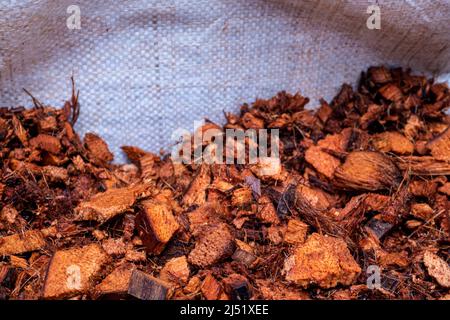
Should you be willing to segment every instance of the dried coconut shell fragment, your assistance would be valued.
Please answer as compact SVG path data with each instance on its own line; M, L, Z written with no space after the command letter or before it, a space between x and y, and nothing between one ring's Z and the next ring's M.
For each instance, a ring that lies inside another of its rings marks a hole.
M97 135L92 133L87 133L84 138L84 143L92 160L96 161L100 163L110 163L113 159L113 154L110 152L108 147L104 140Z
M320 101L321 105L317 111L316 114L317 118L323 123L325 124L332 114L333 110L325 100L321 99Z
M407 122L404 128L404 134L407 138L411 140L415 140L417 137L420 130L424 129L424 125L422 121L415 115L411 115L407 121Z
M271 281L267 279L257 279L256 283L260 293L261 297L266 300L310 300L309 296L307 292L299 290L299 289L293 286L289 287L282 283L277 281Z
M296 245L304 243L306 238L309 227L308 225L301 221L297 219L289 219L287 225L286 229L284 233L284 242L285 242L292 245Z
M182 257L173 258L168 261L164 266L160 272L159 278L169 283L173 283L176 285L182 285L186 284L188 280L190 275L190 271L188 263L186 256L180 256Z
M57 129L58 124L56 118L53 116L48 116L44 118L39 120L38 123L38 127L40 132L51 132Z
M343 164L336 169L333 180L335 186L345 190L361 190L374 191L395 188L398 184L401 176L399 171L395 164L386 156L381 153L368 151L356 151L349 154Z
M211 274L208 274L203 281L203 282L201 286L201 291L203 295L206 300L228 300L225 293L224 294L224 289L220 282Z
M296 187L296 192L301 195L309 202L311 206L318 210L325 210L329 208L330 206L330 202L329 202L325 192L320 189L316 188L313 188L300 184Z
M379 93L386 99L390 101L395 101L393 102L400 101L403 97L403 96L402 92L399 87L392 83L388 83L390 84L387 84L381 88L380 87Z
M200 206L206 202L206 196L207 190L211 182L211 176L210 178L211 171L208 165L203 164L200 167L197 174L191 182L186 192L183 197L182 201L184 205L189 206L196 205Z
M415 203L411 205L411 214L415 217L425 221L427 221L431 218L432 218L434 210L427 204L425 203Z
M247 129L263 129L264 127L264 120L259 118L255 116L249 112L248 112L244 114L241 119L243 126Z
M278 157L270 156L272 157L258 157L256 164L250 167L251 171L259 178L263 180L272 179L279 180L283 180L284 176L283 174L281 162Z
M365 130L369 127L369 125L377 119L381 117L385 110L384 106L375 104L370 104L368 107L368 111L363 115L359 118L359 123L361 128Z
M222 218L224 218L226 211L222 204L216 201L211 201L202 205L191 212L187 213L187 217L189 221L189 228L192 234L196 235L197 231L202 229L201 227L209 224L213 224L221 222Z
M162 252L167 244L178 230L181 227L173 215L172 211L166 204L149 200L141 202L142 208L136 219L140 238L141 238L146 248L147 253L158 255Z
M232 194L231 200L231 204L236 207L244 206L251 203L253 199L252 191L250 187L242 187L244 188L239 188L234 190Z
M427 143L426 147L430 149L431 151L432 156L437 160L450 161L450 128L449 126L446 130L432 140Z
M16 234L0 238L0 256L5 255L11 255L20 254L28 252L42 249L46 246L46 242L44 236L42 232L38 230L31 230L18 234Z
M294 251L292 255L285 260L283 272L285 273L286 280L306 288L312 284L316 284L323 288L332 288L339 284L348 285L352 284L362 270L353 258L348 249L346 244L342 239L324 236L314 233L307 240L304 244L298 246Z
M380 67L370 67L368 70L368 75L373 82L377 84L383 84L392 81L392 78L391 73L386 67L382 66Z
M50 262L45 280L43 295L44 299L56 299L67 298L84 293L91 289L95 278L109 261L109 257L98 244L91 244L80 248L73 248L66 250L57 251L53 256Z
M0 222L3 222L9 225L13 225L16 221L17 218L19 214L15 207L12 205L5 205L0 211Z
M62 147L59 139L53 136L45 134L39 134L37 137L30 139L30 145L35 148L52 153L53 154L58 154L61 150Z
M450 183L446 182L448 183L446 183L438 189L439 192L448 195L446 196L450 196Z
M96 296L107 296L105 295L121 296L127 294L128 289L131 276L133 271L136 267L132 264L128 263L124 263L117 267L104 279L95 287L94 291Z
M276 211L275 207L269 197L265 195L262 195L258 200L258 208L257 215L256 215L259 220L264 223L275 224L279 224L280 220Z
M14 131L15 134L22 144L22 145L26 147L29 144L27 131L25 130L20 121L15 115L13 115L12 120L13 127ZM2 128L7 125L5 124L0 122L0 125L2 125ZM36 143L36 141L33 142Z
M372 137L372 143L375 148L376 149L381 152L391 152L402 155L412 154L414 151L414 147L413 143L400 133L396 132L383 132Z
M82 202L74 209L78 220L94 220L103 223L120 214L126 211L132 207L138 198L147 193L147 187L143 185L139 185L122 188L110 189L105 192L96 194L88 200Z
M426 251L424 254L423 261L427 268L428 272L441 286L446 288L450 288L450 267L448 263L434 253L430 251Z
M222 282L224 286L225 291L231 300L249 300L253 295L252 291L251 286L247 278L239 274L234 273L223 279Z
M230 231L229 227L223 223L207 226L198 237L194 248L190 253L188 257L188 261L195 266L204 267L210 266L224 259L229 257L233 254L235 247L234 238Z
M337 152L345 152L350 138L352 130L350 129L344 129L341 133L327 136L323 139L318 142L316 146L312 146L306 151L305 156L305 160L311 165L320 173L327 177L327 178L331 178L336 168L341 164L340 160L324 150L325 149Z
M443 176L450 175L450 161L442 161L438 160L433 157L429 156L403 156L401 157L397 157L395 158L398 168L402 170L407 172L412 175L427 176Z

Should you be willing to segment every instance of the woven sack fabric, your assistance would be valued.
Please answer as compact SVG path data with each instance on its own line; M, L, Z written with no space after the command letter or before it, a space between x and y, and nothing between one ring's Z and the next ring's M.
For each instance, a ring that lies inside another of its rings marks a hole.
M450 1L373 1L227 0L124 0L120 1L54 0L0 0L0 106L31 106L31 101L21 88L26 88L43 103L59 106L70 96L70 78L73 74L80 92L81 114L77 127L82 134L89 131L96 132L106 139L119 162L125 159L120 150L120 145L136 145L153 152L170 148L172 134L178 127L193 131L193 122L205 117L218 122L223 122L223 111L237 111L242 102L252 102L256 97L269 98L281 90L301 93L312 98L309 107L317 107L319 98L331 99L341 83L354 81L362 70L374 64L409 67L417 71L436 76L445 81L450 70ZM381 30L367 28L368 9L372 5L379 5ZM73 4L80 9L80 29L67 28L67 20L72 14Z

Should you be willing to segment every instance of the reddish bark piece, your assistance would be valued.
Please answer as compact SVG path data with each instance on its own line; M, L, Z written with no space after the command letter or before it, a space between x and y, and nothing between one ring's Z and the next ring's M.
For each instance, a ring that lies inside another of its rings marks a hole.
M450 196L450 183L446 183L437 190L442 193L448 195L446 196Z
M20 234L16 234L0 238L0 256L5 255L11 255L20 254L28 252L42 249L46 246L46 242L43 235L41 231L37 230L30 230Z
M443 132L435 138L428 142L426 146L428 148L431 150L431 153L436 160L450 161L450 127Z
M11 255L13 256L10 256L10 265L16 268L20 268L25 270L28 269L29 266L27 261L26 259L15 256Z
M427 176L441 176L450 175L450 161L442 161L438 160L433 157L425 156L404 156L396 158L396 164L400 170L408 172L409 175Z
M258 208L257 217L264 223L275 224L275 225L280 223L280 220L277 214L275 207L272 202L268 196L262 195L258 200Z
M51 182L61 182L65 183L68 181L69 177L68 171L64 168L59 167L55 166L46 166L42 168L41 167L41 171L44 175L46 179Z
M235 186L231 183L227 181L220 179L215 179L211 185L210 184L210 189L218 190L219 191L225 193L233 189L234 187Z
M139 160L139 166L141 173L141 177L144 179L154 179L157 177L158 173L158 167L160 162L160 158L156 155L152 153L146 153L146 154L142 156Z
M135 268L134 264L125 263L115 268L100 284L95 287L95 294L98 296L106 295L111 296L122 296L127 294L130 280L132 273Z
M253 200L252 191L249 187L245 187L243 188L239 188L234 190L232 194L232 198L231 201L232 205L237 207L246 205L252 202Z
M140 251L129 249L128 249L125 255L125 260L131 262L138 263L142 263L146 262L147 258L147 256L145 252L144 251Z
M5 205L0 211L0 221L7 223L8 225L12 225L15 222L18 215L18 211L11 205Z
M110 163L113 159L113 154L110 152L108 147L104 140L97 135L92 133L87 133L84 138L84 143L91 157L95 161L102 163Z
M405 251L401 252L384 252L380 250L381 251L378 251L380 265L383 267L393 266L401 268L405 268L406 267L410 264L410 260L409 260L406 252Z
M126 211L132 207L141 194L145 192L145 186L132 186L128 187L108 190L105 192L96 194L88 200L82 202L75 208L75 212L79 220L94 220L103 223L120 214Z
M131 277L129 282L128 293L129 294L141 300L167 300L168 296L170 285L164 281L153 277L141 271L137 270L133 270Z
M197 275L196 275L192 277L191 278L187 284L183 289L183 292L189 295L194 295L200 292L200 287L201 289L202 282L201 278Z
M210 172L210 166L203 164L205 165L201 165L197 174L191 182L186 192L183 197L183 204L188 206L197 205L203 205L206 201L206 193L208 188L211 181Z
M201 286L201 291L203 295L206 300L225 300L226 298L223 287L220 283L213 275L209 274L208 274L203 281L203 282Z
M225 291L231 300L249 300L252 296L252 289L249 282L247 278L241 275L237 274L232 274L222 280L222 282L224 285Z
M377 150L381 152L392 152L398 154L405 155L414 153L414 147L413 143L400 133L398 132L383 132L372 137L372 143Z
M409 187L409 191L412 195L420 197L426 197L428 198L435 194L437 189L437 184L434 180L428 181L424 181L420 179L421 180L415 180L410 182Z
M256 117L249 112L246 112L241 119L242 121L243 126L248 129L260 129L264 128L264 120L261 119Z
M364 199L364 204L366 205L367 209L368 210L380 212L383 211L388 204L391 197L384 195L372 193L368 193L370 194L366 194L366 196Z
M415 115L411 115L408 120L406 124L404 129L404 133L407 138L411 140L415 140L419 134L419 130L423 129L424 127L423 122Z
M392 78L391 73L388 69L383 66L379 67L370 67L368 70L368 74L371 80L375 83L379 84L383 84L392 81Z
M425 203L415 203L411 205L411 214L417 218L421 219L425 221L426 221L432 218L434 210L427 204Z
M369 104L367 112L359 118L359 123L362 129L367 130L367 129L371 123L372 123L378 118L382 115L385 110L384 106L375 104Z
M341 133L333 135L329 135L324 139L318 142L317 146L313 146L308 149L305 154L305 160L315 168L319 172L328 178L332 177L335 170L340 164L340 160L324 150L326 149L338 152L345 152L351 134L351 130L346 130Z
M256 283L262 298L265 300L309 300L310 298L306 292L302 291L297 288L293 287L289 287L279 282L273 282L269 280L265 279L257 279Z
M140 237L146 247L147 253L158 255L162 252L167 244L181 226L179 224L173 215L171 209L166 204L149 200L141 202L142 208L137 217L137 225Z
M341 239L323 236L313 233L304 244L300 245L296 248L291 256L286 259L283 270L287 281L291 282L303 287L307 287L312 284L316 284L323 288L331 288L337 286L338 284L349 285L353 282L361 271L361 269L350 253L345 242Z
M297 219L289 219L288 221L286 230L284 234L284 240L286 243L295 245L304 243L305 241L308 229L308 225L301 221Z
M124 238L110 238L103 241L102 242L102 247L108 255L116 257L125 255L125 254L127 250L126 245L123 239Z
M194 265L201 267L205 267L210 266L232 255L235 247L234 238L231 233L229 227L223 223L212 225L205 228L199 236L194 248L190 253L187 260Z
M40 149L54 154L58 154L61 150L61 144L59 139L53 136L45 134L39 134L37 137L30 139L30 144L32 147Z
M325 100L321 99L320 101L321 105L318 110L317 109L316 115L321 121L322 123L326 123L332 114L333 110Z
M189 221L189 227L192 233L195 235L197 231L203 226L209 224L219 223L223 215L223 208L219 202L215 201L211 201L202 205L196 209L192 211L187 214Z
M12 123L14 132L17 137L22 144L25 148L29 144L27 131L25 129L19 119L14 115L12 117ZM0 123L2 126L2 130L6 127L6 123ZM6 133L3 133L3 136L6 136Z
M183 285L187 283L190 275L190 271L186 256L183 256L171 259L165 264L160 273L159 278L167 282L172 283L179 285Z
M276 245L283 243L285 231L286 230L286 226L284 225L282 226L271 226L268 228L267 229L267 237L269 241Z
M50 261L44 285L43 296L46 299L55 299L68 298L80 294L86 293L91 289L94 280L103 269L105 265L109 262L109 257L98 244L91 244L84 247L58 251L54 254Z
M446 262L438 256L430 251L425 251L423 261L427 269L429 274L442 286L446 288L450 288L450 267L447 262Z
M387 84L381 88L380 89L379 91L382 96L386 99L392 101L398 101L402 99L403 97L403 95L399 87L394 84L390 83L391 84Z
M56 118L52 116L48 116L43 119L39 120L38 125L40 131L45 131L50 132L56 129L58 124Z

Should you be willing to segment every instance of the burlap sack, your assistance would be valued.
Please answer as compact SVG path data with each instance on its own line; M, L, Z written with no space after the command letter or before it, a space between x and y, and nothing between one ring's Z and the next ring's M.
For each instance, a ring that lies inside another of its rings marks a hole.
M119 160L123 159L119 147L124 144L138 145L153 152L168 146L173 131L179 127L192 130L193 121L207 117L215 121L222 121L222 110L235 111L241 103L274 95L278 90L299 91L312 99L309 107L317 107L317 99L323 96L327 99L333 96L341 83L354 81L362 70L373 64L399 65L445 78L450 69L450 1L379 1L381 29L368 29L367 20L373 12L367 8L377 3L371 1L229 0L129 0L125 1L51 0L0 0L0 106L31 105L30 99L21 89L26 88L41 101L58 106L70 95L70 75L74 74L80 93L82 109L77 129L82 132L95 131L106 139ZM74 4L80 9L81 29L71 29L73 25Z

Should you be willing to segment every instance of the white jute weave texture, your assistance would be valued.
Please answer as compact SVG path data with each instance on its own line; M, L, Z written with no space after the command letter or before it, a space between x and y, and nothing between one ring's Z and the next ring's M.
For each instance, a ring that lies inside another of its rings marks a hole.
M59 107L70 94L70 78L73 72L80 93L81 113L77 128L83 134L89 131L98 133L107 140L118 161L123 160L120 145L136 145L153 152L169 145L172 132L179 127L193 130L193 122L205 117L221 123L223 110L236 111L242 102L252 102L256 97L267 98L282 90L301 93L312 98L309 107L317 107L320 96L330 100L342 82L354 83L362 70L374 64L409 67L417 71L445 78L450 70L450 1L398 1L256 0L101 0L0 0L0 106L32 105L30 99L21 89L26 88L40 101ZM366 27L367 7L377 3L381 11L381 30L371 30ZM67 29L66 20L70 15L66 10L71 4L80 7L81 30Z

